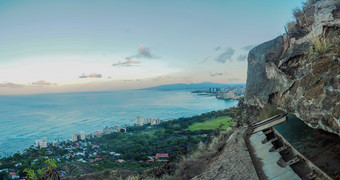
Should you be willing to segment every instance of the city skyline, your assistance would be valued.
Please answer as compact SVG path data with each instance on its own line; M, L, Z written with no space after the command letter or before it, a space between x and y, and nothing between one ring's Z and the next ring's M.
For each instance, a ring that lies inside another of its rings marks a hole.
M247 53L254 46L271 39L284 33L284 25L292 19L292 9L300 5L301 1L294 1L274 2L266 0L260 1L216 1L212 2L198 1L109 1L71 1L62 0L57 2L37 0L24 2L4 0L0 2L0 76L0 95L5 95L112 90L137 89L166 84L181 83L198 83L206 81L229 84L246 83L247 59Z

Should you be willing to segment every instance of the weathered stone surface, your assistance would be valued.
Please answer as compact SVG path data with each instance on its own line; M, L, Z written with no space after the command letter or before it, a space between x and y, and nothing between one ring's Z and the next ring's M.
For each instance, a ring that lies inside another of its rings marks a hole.
M243 136L245 129L240 130L236 129L233 134L229 138L225 147L223 151L216 161L215 161L206 169L198 175L191 179L194 180L212 180L241 179L250 179L255 180L259 179L257 175L249 153L246 146Z
M324 92L324 87L322 82L320 82L313 87L307 91L306 90L305 96L307 99L311 99L322 98L324 97L323 90Z
M275 86L276 82L274 78L275 74L275 70L270 67L267 67L267 63L273 62L281 56L283 49L283 38L284 37L280 36L273 40L264 43L256 47L249 52L248 59L248 65L247 82L246 87L247 85L247 91L245 95L246 99L246 103L253 105L258 105L259 103L254 96L256 96L262 102L267 102L269 93L273 93L277 87ZM270 77L267 76L266 68L269 70L273 71L268 73Z
M256 47L249 52L248 61L248 69L245 99L245 104L263 106L267 104L275 105L280 109L284 110L289 113L293 113L303 120L305 123L314 128L319 128L340 135L340 61L336 59L340 57L339 45L333 47L334 51L328 53L317 57L310 57L304 53L309 51L311 43L308 42L310 34L297 40L291 41L290 46L286 47L286 39L282 36L262 44ZM323 34L331 39L335 39L339 40L340 29L336 28L340 23L340 17L331 14L339 12L332 0L320 0L324 3L316 3L314 11L314 21L312 32L316 33L313 37ZM331 53L336 54L335 59Z
M316 2L313 7L315 9L314 12L314 19L313 23L311 27L311 32L307 35L300 39L296 41L297 44L308 41L314 38L314 37L322 35L324 30L324 27L340 27L340 18L338 14L340 13L339 9L336 4L339 4L338 0L321 0L317 2Z

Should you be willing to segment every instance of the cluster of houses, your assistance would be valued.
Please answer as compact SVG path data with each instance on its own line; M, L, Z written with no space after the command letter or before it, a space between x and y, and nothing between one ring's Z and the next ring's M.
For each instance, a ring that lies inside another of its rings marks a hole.
M100 161L103 159L98 156L105 154L109 155L113 158L117 159L120 155L119 153L113 152L101 151L100 146L96 144L92 144L91 142L87 142L83 141L75 142L68 141L66 142L61 143L57 146L61 149L62 149L67 151L63 154L55 154L56 153L52 149L48 149L46 150L46 154L54 154L55 158L56 158L58 162L62 162L62 160L66 161L70 161L71 159L76 161L85 163L89 162L91 163L95 162Z
M20 177L14 169L7 168L5 169L0 169L0 172L5 172L9 173L12 179L19 179ZM18 167L22 165L22 163L19 163L15 164L15 167ZM2 165L1 162L0 165ZM1 176L0 178L2 178Z
M114 127L105 127L102 131L98 129L95 133L87 134L82 131L79 133L72 133L72 139L66 141L58 142L55 140L49 143L46 137L36 140L32 148L33 150L37 150L37 148L44 148L46 155L54 155L58 162L69 161L76 161L86 163L95 163L103 160L102 155L106 154L116 161L122 163L126 161L120 158L120 154L115 152L111 152L101 151L99 145L93 144L89 141L84 140L97 137L107 134L111 134L113 132L121 132L126 131L126 127L122 128L116 124ZM146 124L155 125L160 123L160 118L146 118L145 121L142 117L138 116L136 119L136 124L141 126ZM153 156L149 156L147 162L162 161L168 161L169 155L167 154L158 153ZM3 171L9 173L12 177L12 179L16 179L21 178L14 169L0 169L0 173ZM55 150L52 147L65 150L65 153L61 154L57 154ZM14 166L18 167L23 164L19 163ZM31 163L34 164L39 159L36 159ZM27 153L28 151L26 150L21 153Z
M160 154L162 153L158 153L154 156L148 156L149 160L147 160L147 162L162 161L168 161L169 156L168 153Z

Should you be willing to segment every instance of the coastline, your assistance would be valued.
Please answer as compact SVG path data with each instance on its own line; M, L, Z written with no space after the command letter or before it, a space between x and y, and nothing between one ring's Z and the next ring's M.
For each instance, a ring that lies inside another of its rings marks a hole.
M7 134L2 134L3 140L0 139L1 149L0 157L10 155L18 151L22 151L33 144L35 140L45 137L50 142L56 139L60 141L71 139L73 132L77 132L84 131L88 133L94 132L99 129L101 130L106 126L111 126L118 125L122 126L128 124L134 124L136 116L131 115L129 119L126 115L130 114L129 111L116 113L118 114L122 114L122 118L112 116L113 113L106 114L101 111L97 117L93 115L85 117L86 113L79 118L79 120L74 120L75 116L81 113L71 113L69 117L63 114L69 115L67 111L60 114L57 112L55 116L51 118L49 114L50 112L34 114L33 119L37 116L43 116L42 123L48 123L45 128L38 127L34 129L32 124L28 125L32 130L27 132L19 131L19 135L13 135L13 131L8 131ZM187 117L215 110L225 109L237 105L237 101L222 101L218 100L213 97L202 97L194 95L187 91L174 91L170 92L162 91L153 91L152 92L148 91L141 91L144 92L148 92L152 94L161 94L160 101L154 101L155 97L149 97L153 99L146 102L158 104L163 103L172 97L184 99L185 103L179 107L174 106L178 104L173 101L169 102L171 106L167 105L164 107L155 109L151 106L140 110L141 113L135 113L136 115L140 115L144 117L160 117L162 120L167 119L173 119L183 117ZM64 127L52 127L54 122L58 122L59 119L69 119L74 123L66 123ZM136 91L128 91L123 94L133 94L131 95L138 98L129 101L141 101L138 103L142 104L141 98L140 100L137 96L140 90ZM13 142L18 142L15 144L20 144L19 148L3 146L7 143L8 144ZM204 102L208 105L202 108L202 107L197 108L196 102ZM79 96L79 94L71 93L73 94L66 94L67 98L72 98L72 96ZM96 97L102 93L89 93ZM103 109L109 111L113 110L105 106ZM26 126L24 125L30 121L25 120L21 126ZM42 97L47 97L51 99L50 97L55 95L45 95ZM102 94L110 95L112 93L106 92ZM66 132L65 133L65 128L72 129ZM33 98L37 98L34 96L27 96ZM32 117L28 117L25 119L32 119ZM49 106L54 107L50 102ZM47 120L51 120L53 122L48 122ZM55 107L59 108L60 104ZM137 104L134 108L139 107ZM111 116L111 118L105 117L106 116ZM132 107L127 107L126 110L130 108ZM88 111L95 111L91 109ZM1 120L4 121L5 117Z
M128 170L139 171L166 164L168 162L173 162L181 155L194 151L198 145L210 143L218 131L220 124L215 124L216 129L205 129L190 131L186 130L188 126L226 116L231 117L240 112L237 107L232 107L227 109L217 111L213 111L189 117L184 117L168 121L164 121L154 125L146 124L142 126L138 125L129 126L126 133L119 133L115 132L89 139L72 141L66 141L60 142L54 145L49 144L47 147L31 147L26 149L21 153L17 153L7 158L2 158L0 162L0 171L3 173L14 173L22 178L25 174L23 170L27 168L38 169L42 167L46 159L54 159L59 165L58 167L61 174L71 176L75 175L63 169L78 163L79 166L91 168L93 172L101 171L105 168L128 168ZM235 119L228 118L225 129L230 129L229 125L232 125Z

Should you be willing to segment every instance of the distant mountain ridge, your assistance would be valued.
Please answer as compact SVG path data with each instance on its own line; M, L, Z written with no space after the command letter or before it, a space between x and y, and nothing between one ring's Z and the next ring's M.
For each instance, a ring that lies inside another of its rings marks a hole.
M163 85L147 88L141 89L144 90L181 90L200 89L216 88L233 87L245 87L245 84L226 84L207 82L203 82L201 83L195 83L187 84L183 83L171 84Z

